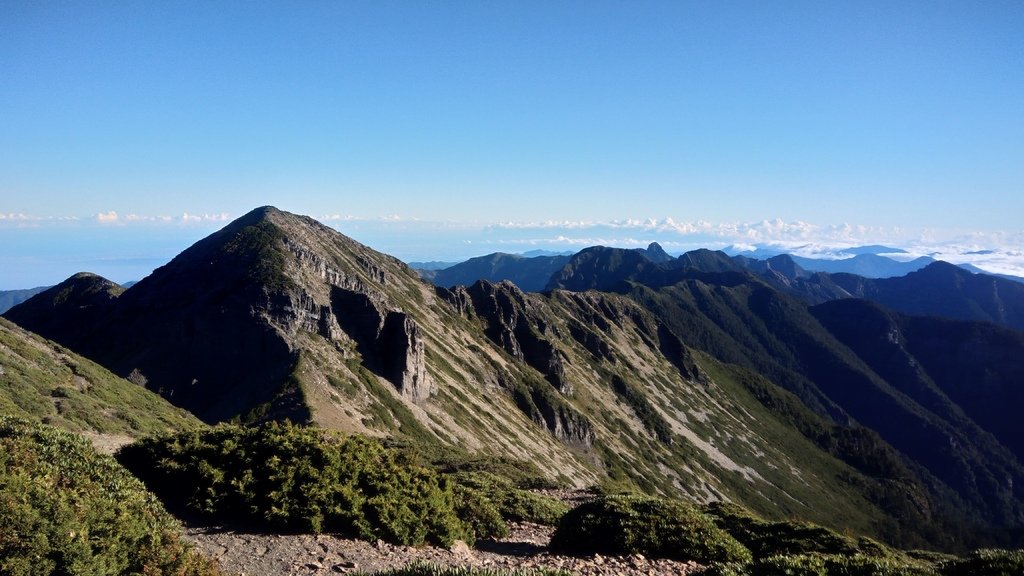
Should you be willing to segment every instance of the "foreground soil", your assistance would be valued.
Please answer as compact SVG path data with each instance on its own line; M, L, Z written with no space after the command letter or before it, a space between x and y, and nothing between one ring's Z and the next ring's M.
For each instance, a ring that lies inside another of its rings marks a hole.
M639 555L624 557L607 557L598 555L585 557L562 556L549 553L547 547L553 528L528 523L512 524L510 536L499 541L479 541L475 549L459 543L449 549L430 547L408 547L339 538L331 535L296 535L250 534L218 529L192 527L187 530L187 537L204 553L218 560L226 571L247 576L301 575L306 576L368 572L402 567L416 562L447 566L476 566L501 569L527 569L540 568L559 569L582 575L684 575L694 573L699 567L696 563L649 559Z

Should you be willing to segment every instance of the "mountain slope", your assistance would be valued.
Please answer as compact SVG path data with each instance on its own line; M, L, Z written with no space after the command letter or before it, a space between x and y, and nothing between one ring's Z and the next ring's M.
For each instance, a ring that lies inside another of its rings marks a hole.
M34 332L47 334L49 338L63 342L82 340L93 326L102 321L108 305L125 290L121 286L97 275L81 271L59 284L39 293L4 313L4 317L20 325L31 325Z
M1024 397L1024 333L988 323L946 320L937 318L908 316L888 311L876 304L862 300L850 299L828 303L812 308L812 313L888 381L899 384L902 392L946 419L960 422L976 436L981 436L980 427L1013 452L1019 460L1024 460L1024 423L1016 412Z
M832 275L833 281L854 296L872 300L894 310L913 315L930 315L963 320L979 320L997 323L1020 330L1024 328L1024 285L1010 280L982 274L974 274L959 267L939 261L899 278L871 279L845 274Z
M523 291L534 292L543 290L554 272L560 269L570 259L566 255L527 257L503 253L495 253L484 256L476 257L444 269L433 271L427 278L436 285L444 287L459 285L470 286L480 279L495 283L505 280L511 281Z
M139 385L120 378L92 362L24 330L4 319L0 319L0 413L46 423L77 433L96 434L113 434L131 437L197 428L202 424L195 418Z
M951 417L948 406L935 406L908 396L901 388L912 385L879 367L878 371L813 317L806 306L753 279L733 285L711 284L691 278L672 286L653 288L635 284L631 296L682 336L687 345L706 350L723 361L738 364L765 375L792 392L821 415L839 423L857 423L875 431L902 454L901 458L918 479L913 485L929 487L930 514L946 517L945 523L954 525L962 521L975 526L1019 526L1022 501L1019 485L1024 469L1009 448L990 434L980 433L982 426L966 417ZM859 450L849 454L836 454L852 465L867 464ZM861 448L873 450L870 441ZM1024 348L1011 348L1022 355Z

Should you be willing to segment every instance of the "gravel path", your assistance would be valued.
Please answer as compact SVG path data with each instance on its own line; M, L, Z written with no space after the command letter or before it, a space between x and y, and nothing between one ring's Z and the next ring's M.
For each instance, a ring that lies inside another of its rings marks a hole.
M201 551L218 560L226 571L247 576L314 576L375 571L401 567L418 561L439 565L470 565L494 568L548 568L565 570L573 574L643 576L693 574L699 567L693 563L648 559L638 555L626 557L574 557L549 554L546 548L553 528L528 523L511 524L511 536L500 541L482 541L474 549L458 542L452 549L397 546L381 542L374 543L340 538L329 535L283 535L249 534L193 527L187 530L187 536Z

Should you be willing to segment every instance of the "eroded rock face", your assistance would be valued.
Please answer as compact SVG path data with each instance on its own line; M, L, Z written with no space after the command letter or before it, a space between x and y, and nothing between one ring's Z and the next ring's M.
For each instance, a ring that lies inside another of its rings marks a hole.
M571 386L565 377L563 359L557 348L542 335L550 330L542 319L534 319L530 314L530 304L523 292L510 282L494 284L480 280L466 291L477 315L486 321L485 334L494 342L499 345L511 355L523 361L544 375L546 379L562 393L571 394Z
M336 322L345 333L354 340L368 368L390 381L401 394L417 400L423 400L430 396L435 387L426 369L426 357L424 343L415 320L403 312L388 309L386 305L369 294L334 286L331 291L331 309Z
M459 285L450 288L436 287L435 291L438 296L449 304L461 315L465 316L471 314L473 310L473 305L471 297L465 286Z
M471 310L485 323L484 334L507 352L541 373L548 384L502 383L512 390L519 408L538 424L546 428L563 443L588 448L593 445L595 434L589 421L561 397L572 395L572 386L566 375L563 356L554 343L544 336L557 337L555 329L533 312L531 303L526 295L510 282L494 284L481 280L468 289L458 287L444 292L443 296L456 307L467 312Z
M400 393L415 400L425 400L437 389L426 368L425 345L418 326L410 316L401 312L389 312L385 320L384 327L378 340L380 353L386 376L396 387Z
M542 409L546 425L558 439L567 444L587 449L591 448L595 440L595 434L591 423L580 413L566 406L547 406Z

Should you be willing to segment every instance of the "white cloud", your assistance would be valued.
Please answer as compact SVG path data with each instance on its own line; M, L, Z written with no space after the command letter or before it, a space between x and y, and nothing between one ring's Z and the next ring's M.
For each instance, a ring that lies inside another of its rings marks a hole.
M15 221L19 222L32 221L37 221L43 218L27 215L23 213L0 213L0 221Z
M752 251L760 248L817 258L847 258L851 247L879 244L905 250L906 254L893 254L898 259L910 259L924 255L958 264L970 264L991 272L1024 276L1024 231L982 231L868 226L854 223L826 224L770 219L748 222L711 222L704 220L681 221L671 218L628 218L604 221L586 220L545 220L525 222L507 221L502 222L434 221L393 214L373 217L363 217L337 213L321 216L321 222L332 223L342 231L377 249L401 257L415 255L417 259L460 259L498 250L515 252L533 249L576 250L589 246L645 247L651 242L659 242L668 252L677 253L698 248L720 249L731 246L733 251ZM228 213L183 212L178 216L138 214L110 210L86 217L70 216L41 216L16 212L0 212L0 227L6 228L86 225L151 226L218 226L233 219Z
M180 218L180 222L187 223L192 223L227 222L231 220L231 216L227 213L209 214L191 214L185 211Z
M116 211L112 210L104 213L99 213L95 215L95 219L101 224L115 224L119 222L119 217Z
M134 214L129 214L124 217L124 220L128 222L144 222L165 223L172 222L173 218L169 216L150 216Z

